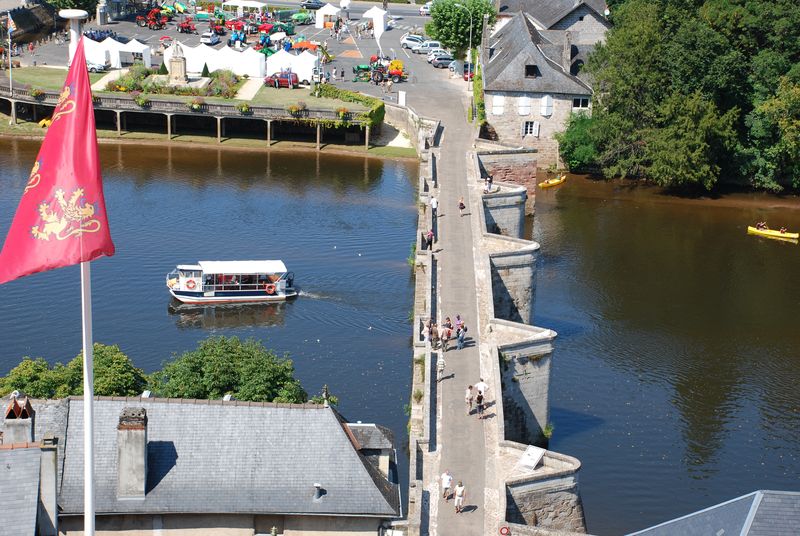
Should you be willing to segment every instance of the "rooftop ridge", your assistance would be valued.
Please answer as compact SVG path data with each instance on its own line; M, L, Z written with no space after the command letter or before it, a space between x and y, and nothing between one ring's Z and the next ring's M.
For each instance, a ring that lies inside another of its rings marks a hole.
M307 403L297 404L293 403L261 402L233 400L209 399L196 399L161 397L133 397L111 396L94 396L94 401L117 401L146 404L149 403L161 403L183 405L220 405L256 407L265 407L295 409L329 409L321 404ZM66 398L70 400L81 401L85 398L81 395L73 395Z

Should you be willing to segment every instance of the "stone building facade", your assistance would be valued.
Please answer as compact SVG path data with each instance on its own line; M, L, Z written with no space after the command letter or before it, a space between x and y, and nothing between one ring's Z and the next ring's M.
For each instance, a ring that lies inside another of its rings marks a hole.
M609 24L604 15L604 5L595 0L572 3L557 1L531 0L526 2L509 0L499 6L501 16L493 29L484 29L481 61L487 119L501 143L537 150L537 165L544 167L559 164L558 144L553 135L564 130L571 113L591 113L592 89L582 73L582 68L595 45L604 40Z

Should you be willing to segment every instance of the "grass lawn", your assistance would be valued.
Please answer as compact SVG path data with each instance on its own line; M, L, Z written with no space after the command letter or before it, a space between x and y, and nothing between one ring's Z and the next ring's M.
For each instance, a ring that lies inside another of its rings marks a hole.
M251 104L255 105L270 106L284 109L291 104L295 104L299 101L304 101L309 109L326 110L334 111L341 107L345 107L352 112L362 112L368 109L362 105L355 103L341 101L337 99L321 98L312 96L310 89L301 88L291 89L284 88L278 89L271 87L263 86L251 101Z
M59 90L62 88L68 72L64 69L44 67L22 67L12 69L12 74L15 85L19 84L21 85L26 84L33 88L37 88L47 90ZM89 73L90 83L94 83L101 79L105 73ZM7 78L9 71L4 71L4 77Z

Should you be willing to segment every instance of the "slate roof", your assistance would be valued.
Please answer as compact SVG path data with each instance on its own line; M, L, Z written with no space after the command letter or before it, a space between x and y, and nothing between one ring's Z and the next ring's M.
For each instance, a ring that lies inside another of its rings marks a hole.
M392 449L394 445L393 434L389 428L374 424L348 423L347 425L358 442L360 449Z
M608 8L604 0L497 0L496 4L499 14L519 12L525 12L529 14L545 29L549 29L569 14L583 5L594 11L602 18L605 18L604 11Z
M315 405L288 405L197 400L98 397L95 404L96 507L98 514L125 513L196 513L323 514L386 517L398 517L400 508L398 486L390 483L355 448L338 414L333 409ZM117 499L117 426L120 413L125 407L143 407L147 410L148 466L146 497L141 500ZM81 397L70 398L64 461L59 503L63 516L83 512L83 410ZM314 483L321 484L326 493L320 500L314 500Z
M701 536L721 534L743 536L795 536L800 533L800 492L794 492L761 490L754 492L668 522L634 533L628 536L671 536L677 534L688 536Z
M563 36L560 46L552 35L546 36L535 28L532 21L522 13L515 13L510 21L488 38L482 57L484 89L491 91L534 92L582 95L592 95L592 90L588 84L565 71L560 64ZM536 65L542 75L535 78L525 78L525 65Z
M2 512L0 516L0 536L35 536L39 493L39 482L41 451L38 445L27 448L18 448L10 449L8 445L0 448L0 495L3 499Z

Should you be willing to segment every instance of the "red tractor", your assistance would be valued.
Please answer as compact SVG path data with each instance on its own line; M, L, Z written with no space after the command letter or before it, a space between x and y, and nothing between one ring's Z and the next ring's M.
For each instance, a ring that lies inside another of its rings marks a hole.
M189 17L184 20L178 24L177 28L179 33L192 33L196 34L198 33L195 25L191 17Z
M141 27L147 27L152 30L160 30L164 28L168 21L168 17L161 15L160 9L156 8L151 10L144 16L140 15L136 17L136 24Z

